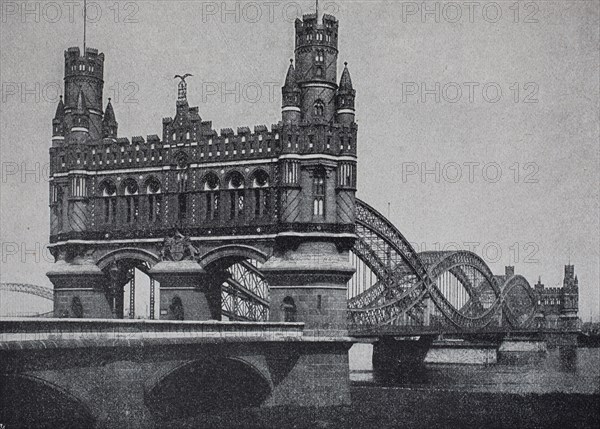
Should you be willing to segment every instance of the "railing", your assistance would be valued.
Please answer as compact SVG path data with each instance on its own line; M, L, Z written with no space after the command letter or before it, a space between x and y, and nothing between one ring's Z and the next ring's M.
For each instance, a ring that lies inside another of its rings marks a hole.
M0 343L43 341L59 343L65 341L96 341L141 340L151 342L171 342L179 340L202 341L225 341L229 340L242 341L274 341L299 340L303 335L304 323L277 323L198 321L174 321L90 319L49 319L39 320L27 318L14 319L0 319Z

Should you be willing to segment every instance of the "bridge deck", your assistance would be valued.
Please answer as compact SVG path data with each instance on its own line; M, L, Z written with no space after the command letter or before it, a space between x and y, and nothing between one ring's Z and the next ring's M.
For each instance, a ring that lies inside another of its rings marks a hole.
M0 350L62 348L132 346L147 346L165 344L173 344L242 342L318 341L327 341L326 337L304 336L304 323L260 323L254 322L186 321L116 320L88 319L16 319L0 319ZM329 338L333 341L338 341L342 338Z
M578 334L580 331L576 329L556 329L542 328L518 329L503 327L488 327L476 329L458 329L450 327L407 326L391 326L393 325L382 326L352 325L349 329L349 335L354 338L361 339L384 337L405 336L437 336L442 335L451 336L455 335L459 336L470 335L503 335L515 337L521 335L526 336L548 334Z

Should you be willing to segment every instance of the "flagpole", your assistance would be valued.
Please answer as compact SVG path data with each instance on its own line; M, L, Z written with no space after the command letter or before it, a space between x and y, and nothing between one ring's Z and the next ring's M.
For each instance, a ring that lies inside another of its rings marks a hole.
M87 55L86 54L86 33L87 15L87 10L86 5L87 1L85 0L84 1L84 26L83 45L83 56Z

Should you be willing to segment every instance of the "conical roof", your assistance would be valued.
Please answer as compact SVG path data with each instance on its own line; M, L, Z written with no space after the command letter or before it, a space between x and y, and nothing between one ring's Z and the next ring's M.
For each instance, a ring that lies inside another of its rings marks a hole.
M112 105L110 97L104 114L103 122L106 124L117 124L116 119L114 111Z
M63 98L61 94L60 98L59 103L58 103L54 119L63 121L65 115L64 108Z
M287 89L293 89L297 87L298 86L296 76L296 72L293 64L293 60L290 60L290 66L289 66L285 81L284 88Z
M340 82L339 89L343 91L349 91L353 90L353 87L349 71L347 65L349 63L345 63L345 67L342 74Z

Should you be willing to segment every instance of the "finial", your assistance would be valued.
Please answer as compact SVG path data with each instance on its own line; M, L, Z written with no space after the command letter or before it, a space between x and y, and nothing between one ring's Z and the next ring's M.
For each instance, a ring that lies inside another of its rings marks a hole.
M111 101L111 97L108 98L109 104Z
M344 63L345 67L347 67L348 63L346 60Z
M183 101L187 100L187 84L185 80L188 77L190 77L194 75L188 73L182 76L180 75L175 75L174 79L179 78L181 79L178 86L178 101Z
M291 59L290 60L290 64L293 64L293 61L295 60Z

